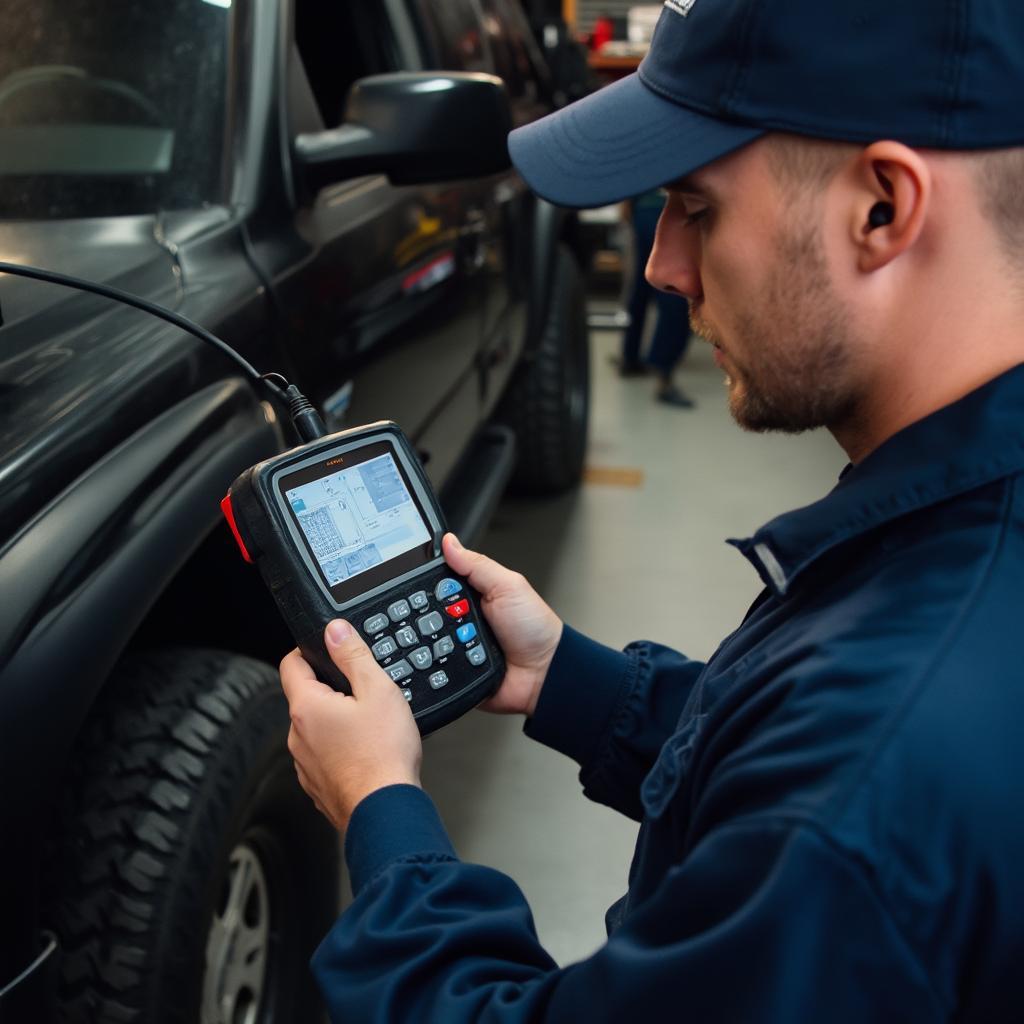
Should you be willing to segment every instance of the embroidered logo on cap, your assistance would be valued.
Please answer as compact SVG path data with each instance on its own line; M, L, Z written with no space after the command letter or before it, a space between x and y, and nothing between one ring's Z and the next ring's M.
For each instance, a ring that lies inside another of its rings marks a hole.
M696 0L665 0L664 6L676 13L684 17L688 16Z

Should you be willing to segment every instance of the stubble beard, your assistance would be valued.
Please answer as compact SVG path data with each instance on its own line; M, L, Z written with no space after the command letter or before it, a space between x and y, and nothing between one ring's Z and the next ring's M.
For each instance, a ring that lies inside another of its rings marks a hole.
M853 349L848 316L831 285L819 231L809 224L780 239L778 261L755 300L733 316L735 341L725 338L691 305L691 329L702 338L722 347L728 364L728 384L730 413L742 428L755 432L776 431L795 434L820 427L834 428L853 420L859 400L853 382Z

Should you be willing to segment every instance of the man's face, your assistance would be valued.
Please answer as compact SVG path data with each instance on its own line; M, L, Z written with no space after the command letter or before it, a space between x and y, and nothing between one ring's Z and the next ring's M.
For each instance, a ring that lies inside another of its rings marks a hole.
M725 371L731 412L739 424L749 430L797 432L821 426L835 427L849 420L858 403L854 346L847 311L834 290L823 246L820 197L786 195L757 143L703 170L672 187L646 274L653 284L690 296L692 330L716 346L716 360Z

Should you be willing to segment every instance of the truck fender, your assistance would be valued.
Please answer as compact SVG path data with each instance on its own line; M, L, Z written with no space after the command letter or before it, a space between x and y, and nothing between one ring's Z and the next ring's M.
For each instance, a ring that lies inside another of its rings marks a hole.
M249 465L281 449L281 436L275 417L243 380L228 380L207 387L168 410L118 446L55 499L0 552L0 574L5 592L18 598L0 602L0 772L20 784L6 788L5 819L12 824L51 799L69 749L101 686L151 606L219 519L219 503L233 478Z

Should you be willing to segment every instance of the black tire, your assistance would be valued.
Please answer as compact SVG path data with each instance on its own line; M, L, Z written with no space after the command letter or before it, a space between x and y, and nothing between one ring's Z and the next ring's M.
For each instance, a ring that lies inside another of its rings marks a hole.
M513 428L518 442L518 460L512 483L514 490L535 494L560 492L578 484L582 478L587 440L590 398L589 342L582 274L569 248L560 242L556 253L551 295L546 316L534 353L516 372L496 418Z
M50 917L62 945L58 1019L76 1024L301 1024L322 1019L323 1013L308 967L309 957L336 917L340 874L338 837L299 788L286 746L288 716L276 671L262 662L214 651L167 651L132 657L122 663L84 733L71 769L60 839L49 867L54 898Z

